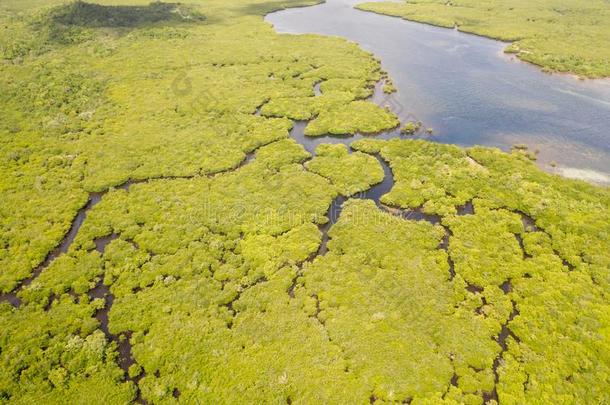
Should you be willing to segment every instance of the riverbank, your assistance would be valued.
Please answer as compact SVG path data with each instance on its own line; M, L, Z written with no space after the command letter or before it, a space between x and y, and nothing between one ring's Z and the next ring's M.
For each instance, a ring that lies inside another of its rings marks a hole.
M333 0L318 6L269 14L266 18L279 33L294 34L310 33L339 36L355 42L381 60L384 69L390 73L399 93L378 97L375 101L382 105L391 105L403 123L410 121L422 121L426 126L434 129L434 134L429 139L438 142L468 146L480 145L496 147L509 152L514 145L527 144L532 152L538 150L537 164L550 173L577 174L587 172L596 174L592 178L603 180L610 176L610 149L605 129L610 125L610 81L604 80L579 81L564 75L549 75L526 63L511 63L502 50L506 44L477 36L353 9L357 1L341 1ZM341 23L336 23L330 16L340 16Z
M352 42L318 35L278 35L263 19L263 14L280 6L262 0L189 2L204 17L193 21L175 20L181 5L154 4L163 12L159 21L121 28L51 25L58 36L46 36L49 24L29 24L46 15L47 8L3 22L20 34L12 49L37 49L0 66L0 191L0 402L171 403L384 403L388 402L527 403L545 397L551 402L608 403L609 367L600 361L610 350L604 337L609 325L610 189L543 173L520 147L509 154L488 146L466 148L424 140L430 134L401 135L395 126L408 120L398 108L406 89L394 80L399 92L389 95L379 60ZM129 16L134 11L127 2L107 12ZM306 4L284 1L283 6Z
M547 71L572 73L589 78L606 78L610 76L610 40L603 32L610 23L610 13L604 1L589 2L585 8L579 2L524 2L507 5L501 2L491 2L484 7L475 1L462 0L443 4L433 1L421 1L416 3L398 2L375 2L359 4L357 8L390 16L394 16L447 28L456 28L461 31L512 43L504 51L514 54L523 60L535 64Z

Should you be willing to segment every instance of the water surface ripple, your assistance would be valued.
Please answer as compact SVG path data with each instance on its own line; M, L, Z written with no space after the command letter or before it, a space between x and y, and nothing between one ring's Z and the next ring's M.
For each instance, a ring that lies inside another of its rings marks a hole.
M317 6L289 9L269 14L266 19L278 32L295 34L310 33L339 36L355 42L381 59L383 68L389 72L399 92L393 96L376 95L376 102L390 105L403 121L418 119L435 130L431 140L467 146L476 145L497 146L507 151L515 143L527 143L532 150L540 149L539 162L543 168L571 177L581 177L610 184L610 80L581 80L569 75L551 75L502 52L505 43L446 29L356 10L353 6L362 0L329 0ZM557 168L550 167L550 162L557 162Z

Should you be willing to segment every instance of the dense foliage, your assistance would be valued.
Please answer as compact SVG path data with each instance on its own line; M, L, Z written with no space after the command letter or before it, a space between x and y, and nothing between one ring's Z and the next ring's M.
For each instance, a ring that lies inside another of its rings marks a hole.
M51 23L69 26L74 25L78 26L97 27L131 27L154 23L170 21L200 20L204 17L198 13L193 13L185 6L170 3L154 2L146 6L107 6L96 4L87 3L82 1L78 1L59 8L52 12Z
M262 3L256 1L229 8L223 1L206 2L204 21L168 21L163 24L142 24L129 31L88 28L89 40L60 44L37 36L41 20L51 19L65 8L31 12L31 18L9 12L3 23L19 31L24 39L22 56L4 55L8 62L1 65L0 86L0 146L2 153L0 214L0 291L9 292L36 267L69 229L71 220L87 200L87 192L106 190L130 180L216 173L237 167L255 148L286 137L292 124L287 118L266 118L252 114L265 102L272 104L291 98L323 99L324 112L316 121L317 132L337 132L346 128L372 132L397 125L394 116L372 103L361 100L349 102L370 95L370 83L379 78L379 62L352 44L333 38L278 36L260 18ZM322 80L328 96L314 97L313 86ZM0 43L20 43L8 34Z
M481 291L485 296L490 289L502 287L512 302L512 306L503 301L503 321L507 336L502 361L497 364L497 392L502 403L536 403L540 397L550 402L569 402L602 403L608 400L609 363L605 360L610 350L608 294L610 283L610 190L566 180L541 172L521 153L507 155L498 150L476 147L468 150L422 141L393 141L361 140L351 146L367 153L379 153L390 164L396 183L391 192L381 198L385 204L440 215L448 237L446 244L454 279L463 279L472 291ZM488 317L493 317L494 304L486 297L476 313ZM475 205L471 213L465 208L468 204Z
M339 193L345 196L350 196L367 190L373 185L382 182L384 178L384 173L383 169L377 160L373 157L360 152L356 152L349 154L346 146L342 144L330 145L332 144L322 144L316 148L316 157L305 165L308 170L328 179L336 186Z
M0 5L2 22L19 34L21 51L4 55L0 78L0 293L14 292L18 301L0 294L0 403L229 403L495 403L606 403L610 395L610 190L542 173L523 153L506 154L492 148L462 148L422 141L362 139L350 145L319 144L313 156L288 135L294 120L309 120L308 134L375 132L399 125L393 114L368 101L374 83L383 77L375 58L343 40L313 36L279 36L260 17L274 8L313 2L207 1L188 7L206 19L156 19L125 27L80 26L62 32L79 40L58 42L37 33L62 8L40 8L52 2L7 0ZM344 203L337 223L329 223L329 207L384 180L383 162L389 164L396 184L379 202L352 198ZM65 249L44 260L65 236ZM123 12L114 0L110 13ZM142 2L123 6L151 7Z
M514 53L521 59L538 65L550 71L569 72L588 77L610 77L610 8L605 0L584 1L580 0L513 0L509 1L495 0L486 1L474 0L411 0L396 2L374 2L357 5L361 9L450 28L456 27L461 31L512 42L505 52Z
M564 259L565 236L553 235L554 226L545 227L545 215L556 212L556 206L535 213L532 221L511 206L511 200L527 194L510 183L518 180L549 189L568 206L572 193L589 193L600 203L594 211L601 218L607 214L608 191L542 173L524 158L480 148L470 150L418 141L358 141L353 147L387 158L398 181L392 193L418 185L412 179L405 185L406 173L446 190L460 179L451 175L452 167L460 168L459 160L489 175L472 180L480 185L472 212L443 211L441 225L399 218L379 210L372 201L348 200L337 224L330 228L327 254L315 257L322 239L318 226L326 221L325 214L336 188L323 178L305 171L301 163L308 157L294 141L282 140L261 148L250 162L231 173L180 180L157 180L110 192L91 210L70 251L57 260L20 294L24 304L17 310L4 303L1 324L11 325L3 339L5 394L16 398L34 398L42 394L73 396L99 386L100 401L121 402L136 395L131 381L124 383L112 364L120 336L130 340L134 359L143 371L137 384L147 402L170 402L178 392L180 400L230 403L244 401L351 402L404 400L478 404L496 394L502 403L530 403L541 397L562 403L578 399L592 403L607 401L610 307L607 302L607 222L595 222L580 214L580 226L598 226L600 230L589 234L601 254L594 258L579 250L581 259L573 264ZM93 315L101 303L86 294L99 280L108 285L115 299L110 309L110 344L100 337ZM348 155L340 145L319 146L320 158L332 156L340 169ZM489 198L485 184L495 176L508 187ZM416 170L436 160L446 169L437 177ZM104 250L96 251L97 241L115 234ZM34 370L30 359L10 353L30 353L37 358ZM555 227L567 229L575 224L555 219ZM69 359L78 353L90 362L70 363ZM52 347L60 354L56 361L49 350L37 351L38 347ZM68 321L77 329L52 329ZM98 355L88 354L95 340ZM34 330L28 323L42 318ZM26 375L34 382L25 385Z

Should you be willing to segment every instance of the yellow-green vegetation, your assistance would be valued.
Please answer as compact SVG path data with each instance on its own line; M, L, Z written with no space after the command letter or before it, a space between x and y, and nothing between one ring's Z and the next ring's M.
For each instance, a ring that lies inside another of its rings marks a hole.
M386 83L385 85L384 83L383 89L384 93L388 94L392 94L396 92L397 92L397 88L395 87L393 83Z
M397 89L394 84L392 80L388 78L385 82L383 86L383 90L385 92L383 93L390 94L397 92Z
M499 304L505 339L503 357L497 364L498 383L496 387L501 403L534 403L541 397L553 402L603 402L608 400L609 364L604 360L610 352L608 290L610 286L610 191L579 182L569 181L542 172L520 153L508 155L497 150L478 147L464 150L454 146L418 141L389 141L361 140L352 145L355 149L379 154L390 163L396 183L391 192L382 198L382 202L408 209L421 208L424 212L440 214L449 237L446 242L455 280L463 279L472 289L486 295L501 285L512 302L513 309L505 300L492 304L488 296L476 312L486 317L500 319L490 312ZM465 215L458 208L474 201L474 213Z
M244 325L243 339L234 340L229 328L239 307L248 302L237 299L249 288L263 280L279 294L272 300L290 301L286 291L294 274L294 267L317 250L322 236L314 223L326 221L325 212L335 194L334 188L323 178L305 171L300 164L269 162L262 150L255 160L237 171L212 178L201 177L190 180L158 180L111 192L91 212L68 254L59 258L20 294L24 304L18 310L1 303L2 345L1 398L27 401L37 398L75 398L79 393L98 403L123 403L136 397L133 383L122 383L122 371L113 363L117 355L114 345L95 332L98 323L92 316L101 304L99 300L90 301L87 293L101 276L116 298L110 312L110 332L116 335L130 333L134 356L146 374L139 383L146 400L156 402L172 398L173 388L179 388L186 399L235 401L243 398L266 399L287 395L282 392L259 392L255 379L259 377L257 368L244 369L238 363L244 359L243 345L250 339L254 352L261 342L248 332L258 326L262 334L267 330L258 323L265 301L256 299L253 318ZM298 341L316 333L315 325L307 325L307 317L293 303L294 325L304 324L294 336L295 343L285 346L286 355L269 381L281 388L282 364L293 360L290 353ZM225 374L211 364L210 350L231 350L235 364L229 367L222 366L229 358L218 358ZM102 256L96 251L94 241L108 235L121 235L107 246ZM244 379L233 372L239 368L250 374L250 388L244 392L236 389ZM277 324L284 311L280 307L268 320L269 325ZM331 367L333 362L323 347L319 358ZM180 353L205 357L184 363ZM270 346L258 356L271 358L274 348ZM215 389L208 388L212 374L217 376ZM312 345L321 345L325 340L320 336ZM161 359L156 353L159 349L166 353ZM95 386L99 386L99 395L92 394ZM311 352L304 346L302 357ZM187 365L179 372L177 364ZM284 142L284 150L292 147ZM235 300L234 309L228 307Z
M390 111L386 109L380 109L378 106L367 101L354 101L343 108L335 110L321 112L315 119L311 121L305 129L305 135L311 136L332 135L343 135L347 134L351 135L356 133L371 134L377 133L383 130L392 129L400 124L397 117Z
M511 149L512 153L516 153L520 154L533 161L537 160L537 155L539 152L538 150L532 151L530 151L528 146L524 144L515 144L514 146L513 144Z
M374 2L357 5L360 9L450 28L456 27L461 31L512 42L504 51L514 53L523 60L540 66L549 71L569 72L588 77L610 77L610 9L606 0L518 0L514 1L490 0L486 1L472 0L410 0L393 2Z
M607 399L608 364L599 358L607 355L610 306L607 302L607 250L600 250L600 257L568 265L563 263L559 240L541 220L524 227L521 214L509 206L479 196L473 215L445 214L441 225L402 219L380 211L372 201L348 200L338 223L330 229L327 255L314 257L322 238L318 227L335 192L329 181L305 171L299 163L304 157L291 141L280 141L260 149L254 160L232 173L181 180L157 180L110 192L91 210L69 253L56 260L34 283L19 294L25 303L18 310L2 304L1 322L16 330L28 330L3 343L3 354L32 352L38 366L33 370L29 358L13 355L3 363L3 392L11 398L72 398L96 388L101 402L121 403L136 397L133 380L124 384L115 364L117 343L103 340L91 316L102 303L85 294L101 278L115 297L110 310L110 334L129 339L132 355L143 376L137 382L141 395L150 403L170 402L174 395L187 402L314 402L419 401L479 404L496 393L502 403L530 403L543 396L550 401L600 403ZM353 146L388 158L398 179L401 157L417 154L427 155L427 162L461 157L488 173L501 172L506 183L518 178L545 188L544 175L522 158L483 148L466 152L451 146L405 141L360 141ZM570 195L598 189L553 177L558 187L553 193L569 201ZM95 241L107 235L118 235L101 254L94 250ZM321 156L347 156L339 147L326 145L317 149ZM14 382L15 370L28 370L32 384ZM607 203L608 193L598 191L589 198ZM440 249L447 230L451 231L447 251ZM60 356L36 349L50 344ZM598 205L602 229L608 214ZM54 330L69 319L73 328ZM469 152L478 157L481 164L468 161ZM419 176L441 187L438 178ZM512 188L497 195L520 194ZM581 216L583 226L591 226L590 219ZM33 330L28 322L43 319ZM607 249L607 240L600 240L598 247ZM290 157L280 161L271 152ZM87 364L97 371L86 375ZM71 355L85 359L70 363Z
M41 0L4 0L0 5L0 22L9 28L0 40L5 63L0 65L0 193L0 403L259 403L382 403L445 404L610 403L610 190L542 173L519 149L512 154L481 147L467 149L421 141L362 139L350 146L321 144L313 156L288 135L294 120L310 120L308 134L375 132L399 125L395 115L365 100L381 77L378 61L352 44L333 38L276 35L260 16L279 7L310 4L314 1L215 0L180 4L110 1L97 5ZM379 158L389 163L395 182L393 189L378 201L350 199L343 204L339 221L331 225L329 207L384 180ZM64 250L33 272L65 237Z
M583 270L601 286L610 287L610 231L610 190L580 182L567 180L541 171L526 157L519 153L506 154L496 149L478 147L464 149L454 146L415 140L395 140L387 141L366 139L354 142L352 148L369 153L379 153L389 164L394 175L395 184L391 191L380 199L384 204L409 209L419 209L428 214L436 214L447 218L450 226L456 220L458 225L471 220L469 216L456 216L459 207L473 201L478 215L473 217L485 220L467 227L466 235L475 238L474 228L481 232L481 243L485 243L485 235L494 228L484 224L507 224L500 229L511 230L513 234L520 235L526 230L514 218L517 213L534 219L536 227L544 230L546 238L535 239L541 243L548 239L546 245L570 266ZM508 243L502 243L496 248L485 249L478 252L462 252L461 256L469 260L484 252L501 255L507 252ZM497 213L492 212L489 217L482 217L487 210L506 210L516 214L505 219ZM478 271L486 271L494 277L502 277L487 266L468 265ZM513 269L523 275L529 272Z
M132 383L124 382L123 372L116 363L116 345L108 341L102 332L97 329L97 323L94 317L95 305L86 302L76 303L67 298L59 300L48 312L34 306L28 306L15 312L7 304L0 304L0 325L2 325L2 364L0 368L0 401L26 404L43 401L47 403L79 403L85 398L92 403L125 403L135 398L136 388Z
M203 175L234 168L255 148L286 137L292 124L282 113L273 119L254 115L257 106L290 100L289 105L300 105L303 98L319 105L311 133L374 132L397 125L394 116L372 103L357 99L369 95L371 84L379 78L379 62L353 45L338 39L307 36L278 36L262 20L263 13L283 5L308 4L312 1L269 3L254 0L230 5L221 0L183 6L126 2L120 6L73 4L51 7L62 2L2 2L1 25L10 27L0 35L3 62L0 66L0 147L2 152L0 218L0 291L9 292L36 267L69 229L72 217L87 202L87 192L104 190L132 179ZM329 92L322 97L313 97L313 84L324 80ZM58 40L52 30L61 30L64 39Z
M270 101L261 108L261 115L268 117L283 117L295 120L311 120L305 128L305 135L312 136L335 135L351 135L358 133L373 134L399 126L398 118L391 112L381 108L371 102L362 100L356 100L353 93L338 91L334 91L315 97L279 98ZM365 97L369 95L368 90Z
M384 178L384 173L383 169L375 157L359 152L349 153L347 146L340 144L322 144L316 148L316 157L310 161L306 163L306 168L310 171L330 180L331 183L336 186L339 193L345 196L350 196L368 189L373 185L382 182Z
M383 82L383 86L382 88L384 93L389 94L395 93L398 89L394 85L393 81L386 71L382 71L381 74L381 79Z
M422 123L418 121L417 122L409 121L401 128L401 134L409 135L413 135L414 134L420 130L422 126Z
M271 168L278 168L288 163L299 163L308 159L312 156L306 151L302 145L291 139L284 139L259 148L256 154L256 159L265 165Z
M317 305L309 309L324 327L330 342L340 347L346 362L345 373L359 380L359 386L369 387L371 397L384 401L414 400L423 403L482 403L482 392L491 392L494 386L493 361L501 349L492 337L500 332L501 324L510 311L510 300L495 286L486 294L470 294L460 276L450 281L446 252L437 248L444 234L443 228L424 222L407 221L380 212L372 201L352 201L347 202L340 220L330 231L329 253L306 268L302 280L302 290L316 299ZM475 316L475 309L481 305L482 296L490 296L490 317ZM454 374L458 377L457 387L451 384ZM355 398L347 402L363 402Z

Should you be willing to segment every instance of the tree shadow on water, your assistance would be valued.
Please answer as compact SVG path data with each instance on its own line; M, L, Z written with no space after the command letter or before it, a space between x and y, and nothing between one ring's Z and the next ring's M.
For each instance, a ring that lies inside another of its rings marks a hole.
M93 28L116 27L134 28L140 26L164 22L196 22L206 20L203 15L184 5L176 3L153 2L146 6L107 6L80 1L76 1L70 4L55 9L51 16L52 22L61 25Z

